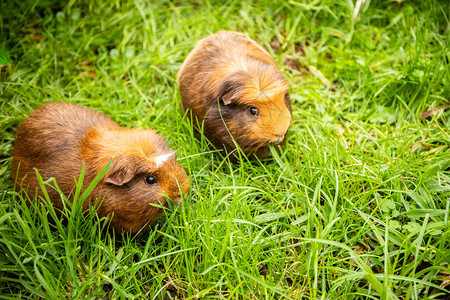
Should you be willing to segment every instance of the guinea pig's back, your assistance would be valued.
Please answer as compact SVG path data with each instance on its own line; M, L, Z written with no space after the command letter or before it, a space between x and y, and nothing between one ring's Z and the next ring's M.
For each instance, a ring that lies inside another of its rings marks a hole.
M220 80L238 71L250 71L255 65L262 64L273 68L278 69L276 64L267 51L246 35L242 33L231 31L220 31L215 34L210 35L198 42L196 46L188 55L182 65L178 74L178 82L182 99L185 106L195 109L198 100L205 101L205 93L211 90L211 86L217 85Z
M242 33L231 31L220 31L215 34L209 36L201 40L186 58L179 72L179 81L187 81L192 80L197 76L203 77L209 73L212 73L223 67L229 67L230 64L235 66L238 69L245 69L245 64L252 60L257 61L261 61L271 65L275 64L274 60L270 56L267 51L246 35Z
M246 35L242 33L231 31L220 31L212 36L212 40L216 42L220 49L225 49L223 54L226 61L233 60L240 60L244 63L249 60L262 61L268 64L276 64L272 58L267 51L258 44L253 40Z
M98 126L113 127L120 127L114 121L102 113L72 104L66 103L51 103L41 107L31 114L19 127L14 145L12 169L13 173L13 178L18 181L22 181L25 186L37 187L37 182L34 173L34 168L38 169L44 180L50 177L55 177L60 185L64 185L67 180L69 185L73 183L73 176L78 176L82 164L80 158L79 143L89 128Z
M92 127L102 126L119 127L114 121L102 113L83 107L68 103L57 102L48 104L41 107L31 114L19 127L15 144L15 153L25 155L28 153L34 156L52 156L66 152L75 150L88 129ZM21 149L26 149L23 154Z

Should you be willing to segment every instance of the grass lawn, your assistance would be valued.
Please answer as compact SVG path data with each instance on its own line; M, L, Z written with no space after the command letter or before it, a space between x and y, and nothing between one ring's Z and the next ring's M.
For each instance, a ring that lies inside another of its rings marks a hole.
M0 299L32 298L37 299L126 299L275 299L450 299L450 108L450 1L363 1L357 0L265 1L131 1L26 1L8 0L0 3ZM11 176L11 158L17 126L39 105L54 101L73 102L104 112L123 126L156 128L178 152L179 161L189 174L191 191L181 207L171 207L148 232L137 235L113 236L102 230L107 222L96 218L94 210L84 218L78 210L68 211L65 223L48 223L50 205L42 204L27 207L25 194L14 192ZM197 140L181 110L176 75L184 59L199 39L222 29L245 32L268 50L281 67L290 85L293 120L285 146L261 162L241 161L234 165L213 151L205 139Z

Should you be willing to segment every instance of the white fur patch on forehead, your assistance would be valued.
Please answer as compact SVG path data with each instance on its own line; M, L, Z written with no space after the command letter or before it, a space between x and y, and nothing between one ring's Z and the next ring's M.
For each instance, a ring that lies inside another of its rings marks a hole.
M156 169L157 168L161 167L163 163L169 159L169 158L175 154L175 152L170 152L166 154L165 154L155 157L154 161L156 165Z

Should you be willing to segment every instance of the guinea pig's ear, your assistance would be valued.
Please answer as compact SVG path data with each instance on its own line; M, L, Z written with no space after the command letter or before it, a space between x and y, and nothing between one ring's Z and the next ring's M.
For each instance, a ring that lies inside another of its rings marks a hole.
M106 175L105 180L106 183L109 183L117 186L121 186L129 182L135 176L130 171L124 170L126 171L119 171Z
M244 81L247 75L244 71L239 71L226 78L220 83L218 88L219 92L219 96L225 106L235 102L242 96L244 88Z
M239 96L235 93L233 91L229 91L224 94L223 94L221 98L225 106L230 104L239 98Z
M114 161L111 167L105 177L104 181L105 183L109 183L118 186L122 186L132 180L134 176L134 172L124 166L121 166L118 161Z

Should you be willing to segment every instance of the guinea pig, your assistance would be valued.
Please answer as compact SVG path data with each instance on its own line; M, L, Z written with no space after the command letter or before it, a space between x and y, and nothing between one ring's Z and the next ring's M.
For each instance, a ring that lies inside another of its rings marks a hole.
M111 217L111 225L117 233L126 232L134 233L146 228L161 214L162 209L151 204L166 206L168 197L178 204L181 200L181 192L188 193L189 181L185 170L176 162L175 153L169 149L161 136L151 129L130 129L122 127L105 114L77 105L66 103L50 103L39 108L20 125L15 142L12 164L13 178L18 184L16 188L24 187L32 200L36 191L42 196L34 169L36 168L44 180L54 177L61 191L72 201L75 188L74 178L78 178L85 163L85 176L83 185L84 189L108 163L112 162L109 170L82 205L84 212L97 198L101 203L97 212L100 217L107 216ZM46 187L53 206L62 211L63 205L60 195L54 188Z
M230 31L220 31L201 40L189 54L183 63L177 77L182 103L197 129L203 128L203 133L217 149L225 149L228 153L236 149L233 138L247 156L252 157L265 158L269 153L269 144L275 145L284 144L285 136L291 122L291 105L288 90L288 85L276 63L264 49L246 35L241 33Z

